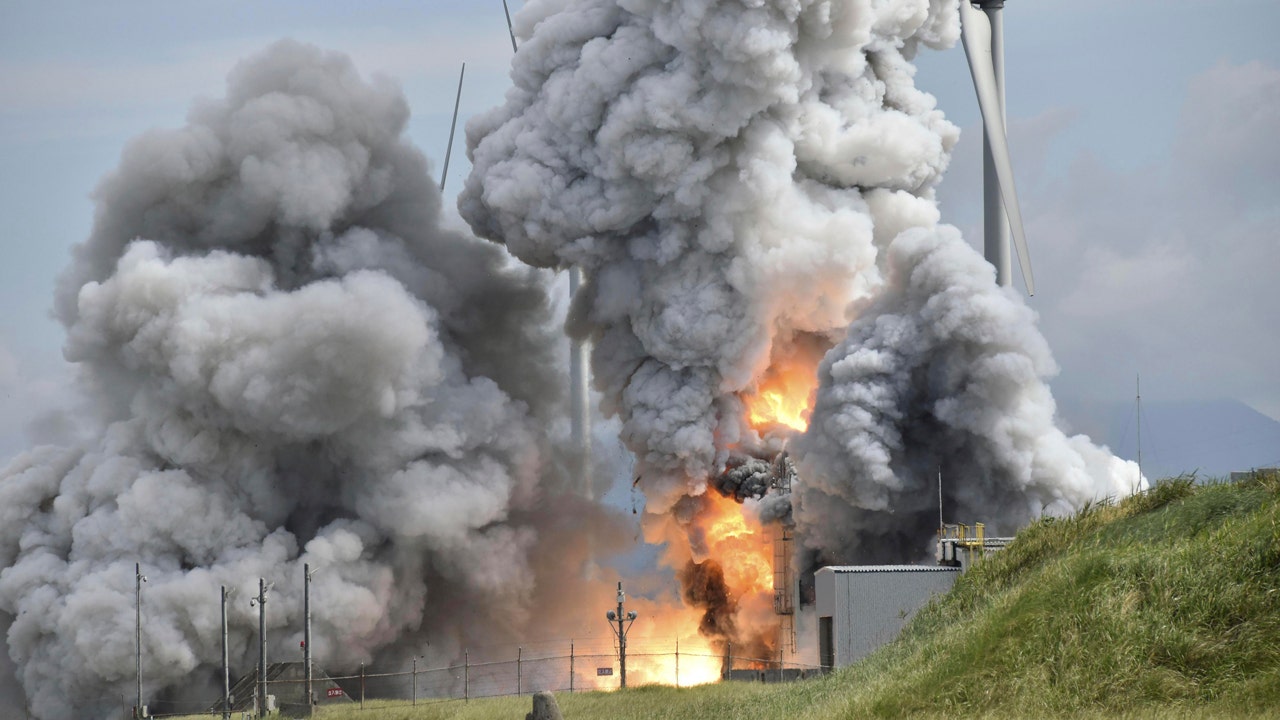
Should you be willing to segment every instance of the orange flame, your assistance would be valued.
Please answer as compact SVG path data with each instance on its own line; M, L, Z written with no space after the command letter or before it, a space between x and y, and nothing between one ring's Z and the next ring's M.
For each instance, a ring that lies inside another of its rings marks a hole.
M818 381L812 365L797 364L774 365L766 372L757 385L756 392L743 396L748 409L750 425L761 431L775 425L782 425L801 432L808 428L810 406Z
M673 515L645 517L645 541L666 546L663 562L678 571L690 564L713 560L719 565L731 605L733 633L750 647L734 647L735 667L751 666L751 656L742 653L761 652L760 662L771 663L780 646L782 621L774 609L774 535L740 504L709 489L705 493L694 516L680 521ZM723 635L711 638L701 634L707 608L688 605L646 602L640 613L657 621L647 626L666 634L649 638L638 634L634 645L629 641L629 670L636 682L689 685L714 682L720 678L727 649ZM810 407L819 384L816 369L829 343L819 336L797 336L778 346L769 369L760 376L751 391L742 394L751 426L762 434L781 427L802 432L808 427ZM679 665L670 649L672 629L679 639ZM640 649L652 641L666 649L647 653ZM614 687L607 681L597 687Z
M710 490L700 497L701 504L693 518L682 524L672 516L649 516L644 533L648 542L667 545L663 563L679 571L691 563L716 562L723 574L724 587L732 604L733 625L741 639L774 648L780 621L773 608L774 579L772 537L756 518L735 501ZM662 625L691 629L692 637L680 632L680 682L692 684L719 680L726 651L725 637L706 637L699 632L708 608L682 604L675 612L665 615ZM674 677L673 658L653 658L652 664L657 682L671 683L664 678ZM734 645L735 667L745 667L744 658L751 657L747 648ZM770 648L764 659L773 656Z
M715 648L710 640L699 633L698 615L683 605L662 605L638 598L631 602L648 622L636 624L628 636L628 684L632 686L647 684L677 685L682 687L716 682L721 679L723 654ZM617 678L603 678L595 685L600 689L613 689L617 687Z
M740 603L756 594L768 595L771 601L773 586L772 554L763 529L756 520L743 513L739 504L714 492L708 492L706 496L707 506L696 522L703 530L708 548L708 556L719 562L724 572L726 584Z

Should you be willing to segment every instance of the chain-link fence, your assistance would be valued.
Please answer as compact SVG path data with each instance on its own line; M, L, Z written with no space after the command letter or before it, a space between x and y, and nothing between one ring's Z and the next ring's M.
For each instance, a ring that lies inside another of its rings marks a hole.
M554 649L516 647L507 660L490 651L473 660L470 652L464 653L462 663L441 667L412 667L393 670L363 665L358 672L328 676L346 698L355 702L385 699L420 701L469 699L531 693L543 690L566 692L615 689L623 685L623 658L615 645L568 642L557 654ZM625 659L626 684L633 686L645 684L691 685L730 679L771 682L802 679L822 672L818 666L794 662L782 657L762 658L734 655L731 647L720 655L701 651L681 651L677 642L663 643L641 641L628 643ZM268 683L268 689L284 685L297 686L297 680ZM295 692L279 692L279 696L293 696Z
M526 694L544 690L570 692L617 689L624 684L623 657L615 642L547 641L526 646L492 647L462 653L461 661L445 666L431 666L418 658L397 666L331 663L330 667L355 668L328 674L320 664L313 665L311 699L317 705L346 704L365 709L384 707L391 702L416 704ZM725 680L776 682L800 680L823 672L821 668L780 657L762 658L734 653L732 646L717 654L701 645L696 649L682 649L676 640L629 639L625 655L625 684L631 687L648 684L687 686ZM307 715L306 677L303 662L269 664L266 687L269 703L287 717ZM158 702L150 708L152 718L197 714L220 714L223 699L217 697L205 702ZM232 718L253 717L260 692L255 673L242 679L233 689Z

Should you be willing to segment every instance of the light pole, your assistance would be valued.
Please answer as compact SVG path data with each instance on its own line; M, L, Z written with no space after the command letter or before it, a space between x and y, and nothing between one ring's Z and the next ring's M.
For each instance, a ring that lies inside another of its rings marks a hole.
M311 625L310 598L310 583L314 574L309 568L309 564L304 564L304 638L303 642L305 675L305 687L308 709L308 718L312 715L314 706L312 660Z
M227 600L230 594L225 586L221 586L221 618L222 640L222 663L223 685L223 720L229 720L231 713L230 684L229 673L229 651L227 609Z
M635 611L624 612L624 606L625 594L622 588L622 582L618 581L617 606L616 612L612 610L605 613L611 628L618 639L620 666L620 687L626 689L626 637L631 625L638 616ZM616 621L616 628L613 626Z
M260 718L266 716L266 692L265 641L265 608L268 588L263 577L259 580L259 593L257 597L250 600L251 607L256 605L259 609L259 651L257 702L257 714Z
M135 563L135 603L136 659L137 696L134 714L135 718L140 718L145 716L142 699L141 654L141 584L148 579L140 573L140 563Z

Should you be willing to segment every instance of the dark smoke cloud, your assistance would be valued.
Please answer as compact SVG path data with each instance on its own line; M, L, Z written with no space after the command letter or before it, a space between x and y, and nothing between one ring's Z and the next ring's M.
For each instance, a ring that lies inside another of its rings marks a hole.
M777 655L772 635L761 634L754 628L739 628L739 602L727 584L721 564L712 558L701 562L690 562L676 574L682 589L682 598L685 604L700 611L699 633L713 640L715 650L726 654L727 660L730 656L752 660L767 660Z
M741 503L750 498L758 499L768 493L773 477L773 463L756 458L738 458L734 457L727 462L725 472L715 479L714 483L716 491Z
M95 226L59 282L55 312L67 329L66 356L77 365L102 426L100 436L81 447L40 447L21 454L0 472L0 610L9 621L7 643L32 709L41 718L102 716L115 712L134 680L134 562L144 571L143 679L147 698L170 697L206 677L219 661L218 586L237 588L230 619L233 666L250 667L257 613L247 605L260 575L276 583L268 605L269 657L294 657L301 632L302 562L320 569L314 584L314 651L331 669L425 647L446 656L464 642L522 624L536 588L539 509L553 490L539 485L556 449L546 429L559 414L562 383L552 366L555 330L541 276L511 269L501 249L439 228L440 198L422 155L404 140L407 104L390 81L363 79L344 56L284 41L235 67L223 98L196 103L184 128L148 132L126 147L118 169L98 187Z

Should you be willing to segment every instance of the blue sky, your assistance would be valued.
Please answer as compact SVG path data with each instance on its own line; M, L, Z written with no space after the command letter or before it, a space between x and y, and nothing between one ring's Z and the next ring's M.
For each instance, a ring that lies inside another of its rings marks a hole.
M1280 4L1271 0L1009 0L1005 13L1012 147L1040 292L1031 302L1063 370L1054 390L1069 396L1131 398L1134 374L1143 373L1144 399L1235 399L1280 419L1280 309L1273 288L1280 261L1276 233L1280 187L1280 42ZM61 360L62 329L49 318L54 279L92 223L92 188L115 165L125 141L147 128L180 126L192 98L220 94L226 73L237 60L284 36L349 53L363 72L385 74L399 81L414 111L409 136L437 165L442 159L459 65L467 62L462 119L500 102L511 52L500 0L389 2L0 2L0 305L0 457L29 444L27 428L49 410L68 404L70 371ZM967 68L960 48L920 56L918 82L965 132L940 194L945 219L980 239L980 129ZM459 136L446 192L448 208L468 169Z

